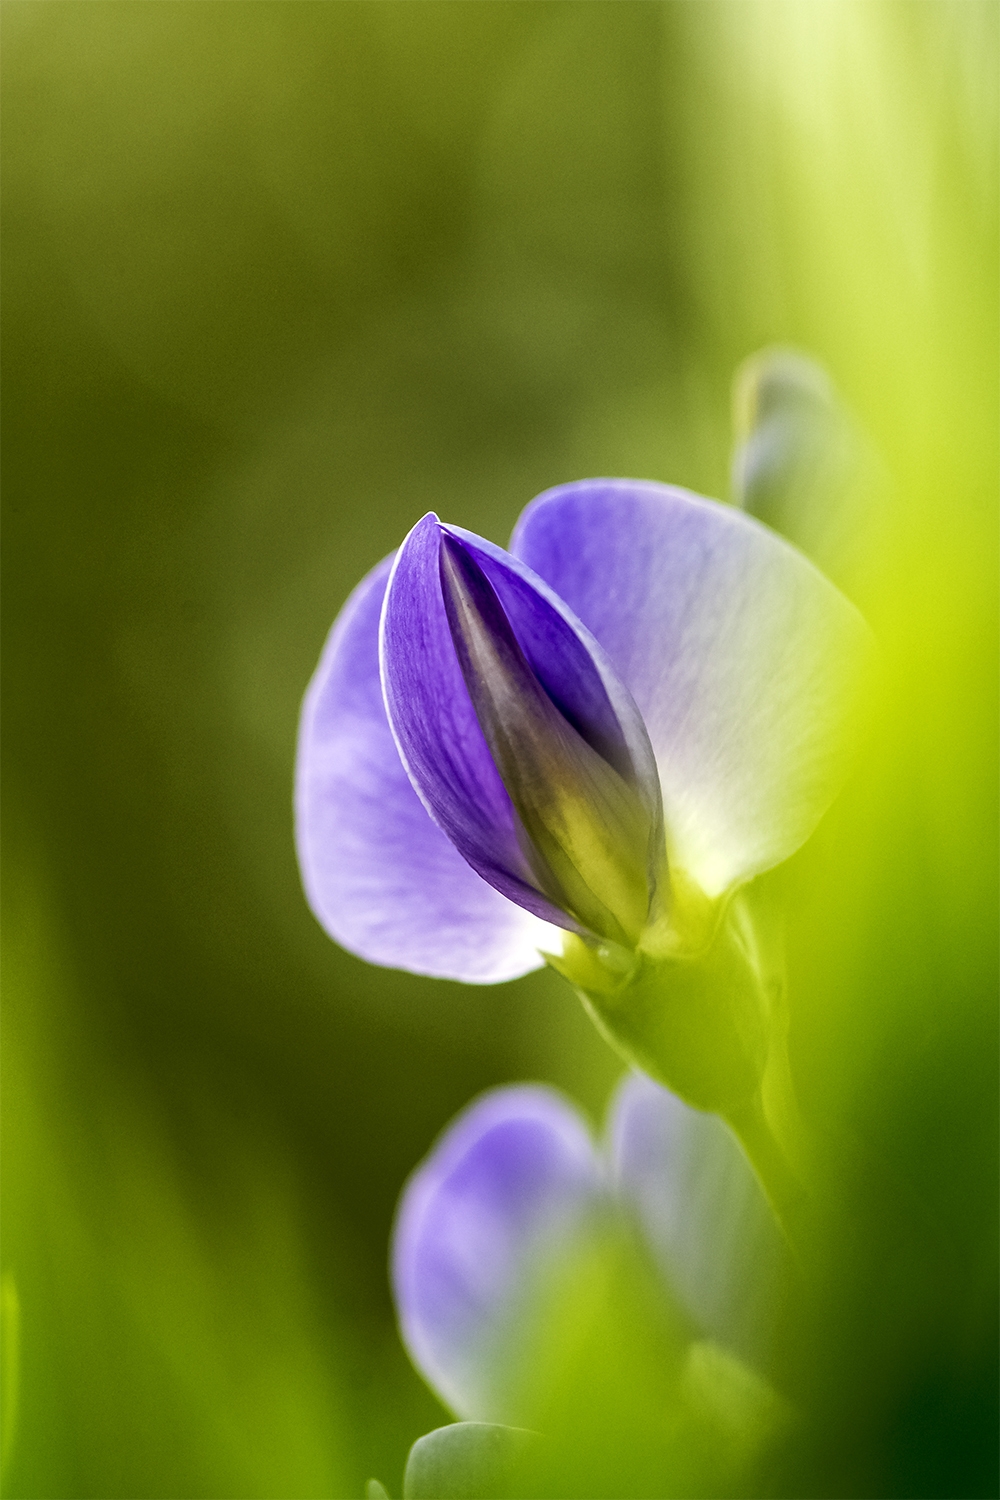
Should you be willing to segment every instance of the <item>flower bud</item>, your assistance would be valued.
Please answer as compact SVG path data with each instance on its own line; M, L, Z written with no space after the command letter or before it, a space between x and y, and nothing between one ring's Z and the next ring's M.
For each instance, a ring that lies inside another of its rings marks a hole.
M662 828L650 808L659 808L659 788L642 788L631 764L613 765L559 709L531 667L495 591L461 540L444 532L440 554L441 584L448 620L462 674L489 750L517 815L520 847L540 891L587 933L634 948L648 922L658 877L665 875Z
M817 362L794 350L769 347L748 358L737 370L733 388L733 419L735 443L732 465L732 485L735 502L828 568L839 560L849 539L843 532L856 504L862 466L862 447L860 438L826 371Z

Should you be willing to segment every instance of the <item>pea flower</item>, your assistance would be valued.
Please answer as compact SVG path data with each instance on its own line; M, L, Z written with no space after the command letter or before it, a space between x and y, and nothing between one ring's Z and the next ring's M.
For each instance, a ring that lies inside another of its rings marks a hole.
M574 983L600 1027L625 1056L699 1107L723 1113L747 1138L776 1024L767 955L745 888L753 878L790 856L809 835L841 785L854 703L869 651L869 631L854 607L793 546L741 511L659 483L591 479L546 491L522 513L507 551L430 513L355 590L332 630L304 702L296 772L296 842L307 897L320 922L337 941L369 961L477 984L509 979L548 962Z
M602 1231L632 1234L658 1276L662 1298L675 1308L675 1350L665 1353L674 1379L664 1387L667 1405L710 1399L731 1408L734 1382L740 1396L729 1417L738 1428L774 1417L779 1403L764 1377L770 1363L774 1299L790 1267L776 1222L740 1149L718 1118L691 1110L664 1089L638 1074L625 1079L612 1102L603 1143L596 1143L576 1107L551 1088L526 1084L493 1090L477 1099L450 1125L403 1189L391 1250L393 1287L403 1341L419 1371L469 1429L444 1428L417 1443L408 1470L407 1494L458 1493L458 1473L515 1461L539 1412L531 1378L540 1349L552 1345L546 1310L563 1290L575 1257ZM441 1489L443 1467L452 1487Z

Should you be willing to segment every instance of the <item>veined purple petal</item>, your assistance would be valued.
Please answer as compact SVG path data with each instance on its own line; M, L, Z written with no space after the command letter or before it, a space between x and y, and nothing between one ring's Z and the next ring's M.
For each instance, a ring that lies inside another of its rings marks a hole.
M381 656L384 697L400 755L425 806L473 868L505 895L542 917L574 930L586 927L612 937L622 934L572 852L586 845L599 873L607 874L638 933L645 920L662 839L656 766L639 714L594 642L542 583L496 548L429 515L416 525L402 546L388 586L382 621ZM618 866L619 841L636 865L641 901Z
M598 640L641 711L659 767L669 856L713 896L785 859L805 840L839 788L844 772L844 729L871 647L870 631L855 609L796 549L736 509L658 483L625 480L589 480L548 491L530 504L515 529L510 549L547 582Z
M384 701L401 759L421 800L455 847L479 875L507 897L545 920L564 924L565 918L537 889L519 841L514 810L492 758L467 691L452 640L440 584L441 527L436 517L428 514L411 531L398 552L386 593L380 632L380 658Z
M612 1103L608 1128L618 1198L635 1214L651 1252L672 1291L702 1331L709 1334L758 1366L767 1366L772 1341L774 1306L782 1282L790 1273L790 1255L765 1197L738 1143L718 1116L695 1110L644 1075L636 1073L623 1080Z
M297 752L295 801L297 850L305 891L316 917L337 942L371 962L473 983L498 983L541 966L539 950L560 941L551 928L501 895L472 870L421 805L402 764L387 721L379 676L377 631L392 558L380 563L353 592L331 632L304 701Z
M658 783L647 802L642 796L620 733L611 748L622 770L607 760L556 706L528 661L494 587L464 543L446 530L443 534L440 558L441 586L453 641L465 683L493 760L518 816L521 847L539 889L585 929L618 942L635 943L647 924L657 871L655 861L662 833L661 821L650 817L648 802L659 808ZM537 607L567 634L569 629L537 595ZM604 725L599 723L596 737L603 737Z
M507 1362L518 1335L518 1319L522 1311L530 1318L532 1289L581 1232L601 1193L599 1166L588 1129L574 1108L554 1090L538 1086L515 1086L486 1093L454 1121L410 1179L401 1200L393 1236L392 1279L402 1335L414 1363L445 1402L461 1417L495 1421L518 1421L516 1395L508 1386Z
M527 659L550 699L581 736L646 798L651 815L657 814L659 800L655 758L638 708L598 642L547 583L514 555L462 528L450 526L445 529L460 540L493 586Z

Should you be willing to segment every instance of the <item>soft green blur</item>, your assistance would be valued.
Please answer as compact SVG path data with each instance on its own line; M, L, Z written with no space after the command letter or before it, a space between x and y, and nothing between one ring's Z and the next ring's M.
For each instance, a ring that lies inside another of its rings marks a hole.
M877 459L878 474L841 579L879 633L884 667L874 727L852 784L805 850L771 879L790 905L791 1057L801 1106L843 1188L831 1197L819 1298L783 1330L784 1388L812 1417L756 1481L760 1494L977 1497L996 1493L996 811L997 9L991 0L595 0L529 4L487 1L8 0L4 7L6 905L3 1256L21 1302L17 1429L4 1492L11 1497L359 1497L372 1474L398 1496L407 1448L448 1417L406 1362L395 1333L384 1261L401 1182L449 1117L483 1086L524 1077L556 1081L597 1115L620 1067L561 980L549 971L494 990L468 989L368 967L330 944L304 907L291 846L290 783L298 704L329 625L350 589L426 509L503 542L524 502L547 485L600 473L659 478L727 497L731 377L738 363L765 343L801 347L825 363ZM623 1453L630 1393L575 1378L581 1430Z

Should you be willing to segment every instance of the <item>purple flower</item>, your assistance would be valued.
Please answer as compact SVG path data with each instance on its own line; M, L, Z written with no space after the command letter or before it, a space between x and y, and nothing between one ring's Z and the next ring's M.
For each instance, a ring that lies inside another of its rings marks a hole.
M759 1366L768 1363L771 1314L778 1281L789 1270L783 1242L760 1189L739 1147L719 1120L688 1108L662 1088L637 1074L625 1079L611 1106L605 1147L596 1146L584 1121L563 1095L539 1085L496 1089L473 1103L454 1121L410 1179L401 1198L393 1240L392 1278L401 1331L413 1362L447 1405L461 1418L494 1422L531 1421L523 1386L543 1323L547 1301L577 1253L609 1223L633 1224L662 1278L663 1295L683 1310L692 1338L710 1337Z
M319 920L337 941L370 961L470 982L503 981L541 965L543 950L585 965L590 953L621 974L637 952L658 960L704 950L733 891L791 854L806 839L839 787L849 706L868 650L868 630L855 610L800 553L746 514L681 490L647 482L595 479L550 490L527 506L507 551L429 514L356 589L333 628L303 705L296 776L297 847L306 893Z
M604 1185L589 1130L580 1115L554 1090L537 1085L494 1090L474 1102L453 1122L406 1185L397 1214L392 1253L393 1286L402 1335L413 1362L449 1407L462 1417L493 1421L517 1419L516 1394L505 1388L505 1367L512 1355L512 1331L525 1316L530 1321L532 1303L547 1273L587 1230L600 1206Z

